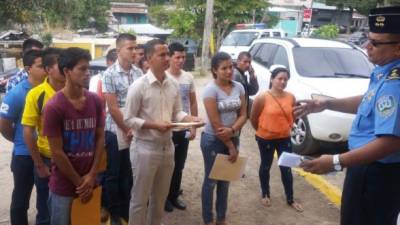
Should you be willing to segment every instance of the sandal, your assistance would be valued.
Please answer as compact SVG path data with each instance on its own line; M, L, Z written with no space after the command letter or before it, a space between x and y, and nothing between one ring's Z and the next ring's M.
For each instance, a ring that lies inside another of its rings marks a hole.
M261 199L261 204L265 207L270 207L271 206L271 202L270 198L266 197L265 197Z
M300 203L294 202L289 205L296 210L298 212L303 212L304 210Z

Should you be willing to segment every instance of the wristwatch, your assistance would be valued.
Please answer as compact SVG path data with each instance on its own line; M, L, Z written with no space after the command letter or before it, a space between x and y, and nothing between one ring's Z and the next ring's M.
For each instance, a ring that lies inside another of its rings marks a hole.
M343 169L341 164L340 163L340 157L339 159L340 154L335 154L337 155L333 155L333 162L334 170L337 171L342 171L342 169Z

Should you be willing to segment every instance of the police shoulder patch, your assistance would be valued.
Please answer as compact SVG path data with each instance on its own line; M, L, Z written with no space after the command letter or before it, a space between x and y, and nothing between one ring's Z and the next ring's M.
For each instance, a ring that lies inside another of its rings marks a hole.
M0 112L5 114L8 113L9 107L9 105L3 102L0 107Z
M386 80L400 80L400 69L398 66L397 68L393 68L389 73L388 78L387 76Z
M378 112L378 114L382 117L388 117L392 115L395 111L397 107L397 102L393 95L384 95L379 98L376 104L376 108Z

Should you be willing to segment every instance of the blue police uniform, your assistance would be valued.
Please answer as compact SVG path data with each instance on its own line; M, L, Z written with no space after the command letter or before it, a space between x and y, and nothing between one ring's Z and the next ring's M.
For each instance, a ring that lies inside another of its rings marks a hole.
M400 137L400 78L398 74L400 73L400 59L380 67L375 68L371 76L369 87L360 104L358 110L357 115L353 123L349 138L349 149L352 150L362 147L380 136L391 135ZM400 163L400 151L379 160L383 163Z
M341 225L396 225L397 216L400 212L400 145L399 151L373 163L366 165L348 167L343 189L341 215ZM357 115L353 123L349 138L349 147L350 151L355 151L382 136L391 136L400 137L400 59L399 59L385 65L376 67L372 73L368 90L365 94L358 108Z

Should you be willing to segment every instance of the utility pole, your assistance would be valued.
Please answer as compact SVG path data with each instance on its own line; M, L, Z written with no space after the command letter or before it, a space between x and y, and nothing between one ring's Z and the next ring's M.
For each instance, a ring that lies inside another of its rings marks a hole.
M212 34L213 22L213 12L214 0L207 0L206 5L206 10L204 28L202 44L201 66L201 74L202 76L206 75L208 70L209 64L210 41L210 39Z

